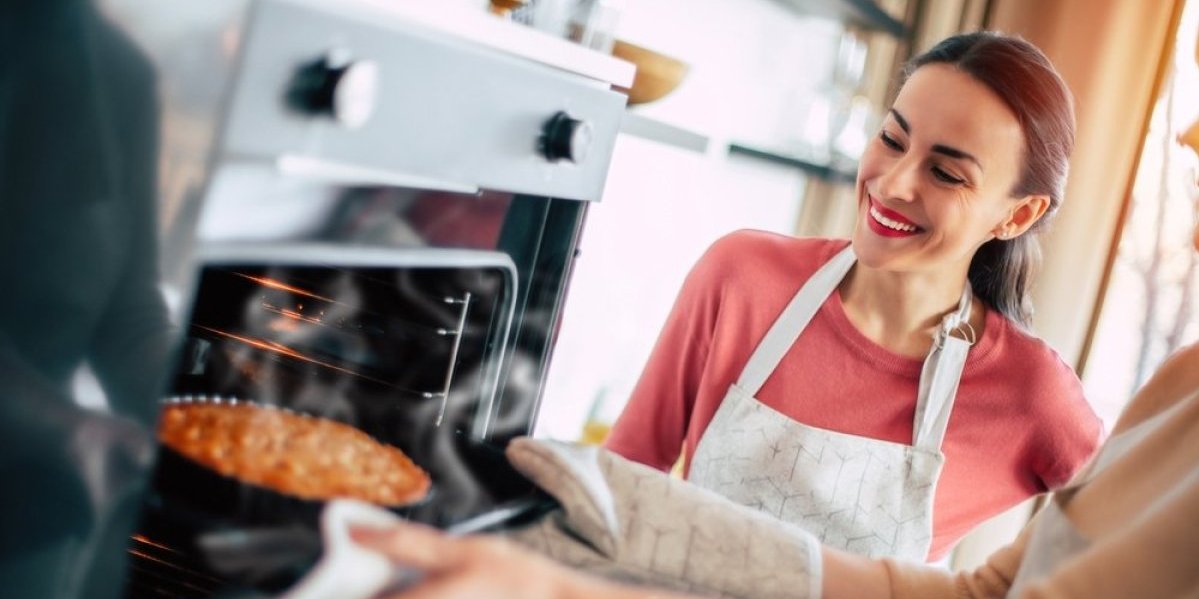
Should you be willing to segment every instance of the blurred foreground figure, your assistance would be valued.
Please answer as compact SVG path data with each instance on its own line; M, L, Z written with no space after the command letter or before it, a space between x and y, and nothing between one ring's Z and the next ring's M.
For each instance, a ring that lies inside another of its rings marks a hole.
M0 40L6 57L0 67L0 277L0 448L0 586L11 597L113 597L120 592L126 541L152 452L149 428L170 339L165 305L158 290L154 205L158 115L153 73L147 60L85 0L9 0L0 7ZM99 382L109 409L81 407L72 387L76 376L85 365Z

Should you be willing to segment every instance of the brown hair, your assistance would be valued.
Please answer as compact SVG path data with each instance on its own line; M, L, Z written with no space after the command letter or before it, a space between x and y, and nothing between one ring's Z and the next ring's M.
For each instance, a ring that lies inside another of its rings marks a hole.
M1075 134L1073 103L1069 89L1048 59L1039 49L1021 38L990 32L976 32L950 37L908 62L903 73L904 81L920 67L930 64L950 65L974 78L995 93L1015 114L1023 131L1025 143L1021 176L1011 192L1013 196L1047 195L1050 203L1045 215L1026 234L1008 240L994 239L980 246L971 262L968 277L976 294L995 309L1014 321L1027 325L1033 316L1028 287L1042 259L1036 234L1059 208L1062 201Z

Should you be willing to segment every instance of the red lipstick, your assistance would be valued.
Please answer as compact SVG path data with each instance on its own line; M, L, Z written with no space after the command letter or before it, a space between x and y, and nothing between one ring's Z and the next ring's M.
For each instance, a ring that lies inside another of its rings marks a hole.
M867 195L869 203L866 218L870 229L875 233L884 237L897 238L908 237L924 232L922 228L901 214L883 206L872 197Z

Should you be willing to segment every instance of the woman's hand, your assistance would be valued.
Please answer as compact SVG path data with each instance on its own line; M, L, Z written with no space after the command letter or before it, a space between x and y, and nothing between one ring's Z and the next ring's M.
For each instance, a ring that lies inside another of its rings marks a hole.
M663 591L619 585L568 569L502 539L485 537L450 537L434 529L410 523L402 523L389 529L352 528L351 535L355 541L386 556L398 564L416 569L422 574L420 581L397 594L388 595L384 599L697 599Z
M389 529L353 528L350 534L355 541L388 557L398 564L411 567L421 572L422 576L416 584L388 598L395 599L570 599L577 597L612 599L652 595L626 595L624 589L564 568L502 539L483 537L449 537L434 529L418 525L405 523Z

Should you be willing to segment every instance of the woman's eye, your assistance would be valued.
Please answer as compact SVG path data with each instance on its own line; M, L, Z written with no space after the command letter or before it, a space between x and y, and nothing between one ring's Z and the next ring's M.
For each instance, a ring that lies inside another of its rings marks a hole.
M880 138L883 144L889 148L893 150L902 151L903 148L899 142L888 134L885 130L880 133Z
M934 167L932 170L934 177L943 182L953 184L961 184L965 182L964 179L959 178L949 174L949 173L938 167Z

